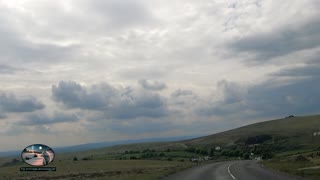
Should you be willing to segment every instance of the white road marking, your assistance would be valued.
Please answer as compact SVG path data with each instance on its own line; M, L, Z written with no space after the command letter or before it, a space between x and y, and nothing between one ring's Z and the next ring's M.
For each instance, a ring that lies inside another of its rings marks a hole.
M230 164L228 167L228 172L231 177L235 180L237 180L233 174L231 172L230 167L234 164Z

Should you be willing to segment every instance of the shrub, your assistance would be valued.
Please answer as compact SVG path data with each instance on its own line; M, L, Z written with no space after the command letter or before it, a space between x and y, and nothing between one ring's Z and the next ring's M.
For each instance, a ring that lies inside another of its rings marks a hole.
M82 158L82 160L91 160L87 157L83 157L85 158Z
M271 159L273 156L271 152L264 152L262 155L262 159Z
M214 149L213 148L211 149L210 150L209 156L213 157L214 155Z
M135 156L131 156L130 159L133 160L137 159L137 157Z
M197 150L193 147L188 147L185 151L189 152L193 152L193 153Z
M244 159L249 159L250 156L249 153L244 153L243 156Z
M296 157L295 160L295 161L304 162L311 161L304 156L302 155L300 155Z
M236 150L233 152L233 156L238 157L240 155L240 151L238 150Z
M75 157L74 156L73 161L78 161L78 159L79 158Z

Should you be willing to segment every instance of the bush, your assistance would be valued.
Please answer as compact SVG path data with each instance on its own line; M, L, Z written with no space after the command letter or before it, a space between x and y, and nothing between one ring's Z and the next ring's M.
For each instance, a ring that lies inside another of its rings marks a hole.
M149 149L145 149L144 151L143 149L143 153L149 152L150 150Z
M170 161L173 161L173 159L171 157L166 160Z
M264 152L262 155L262 159L271 159L273 156L271 152Z
M138 158L135 156L131 156L130 159L132 160L136 160Z
M244 153L243 156L244 159L249 159L250 156L249 153Z
M295 161L304 162L311 161L304 156L302 155L300 155L296 157L295 160Z
M194 153L196 150L194 147L188 147L185 151Z
M214 148L210 149L210 153L209 156L213 157L214 155L214 149L212 149Z
M208 155L208 151L204 150L202 150L201 149L200 154L204 155Z
M246 146L247 145L254 144L258 144L263 143L267 141L272 139L272 136L268 135L260 135L256 136L248 137L245 141Z
M233 156L238 157L240 155L240 151L238 150L236 150L233 152Z
M227 156L227 153L229 153L225 150L224 149L221 153L222 156Z
M78 161L78 159L79 158L75 157L74 156L73 161Z

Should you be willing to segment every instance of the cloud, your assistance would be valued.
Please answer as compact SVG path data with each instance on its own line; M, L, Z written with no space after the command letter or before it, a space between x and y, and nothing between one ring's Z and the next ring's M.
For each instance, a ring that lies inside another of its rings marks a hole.
M19 113L20 112L31 112L45 108L45 106L42 102L38 101L35 97L31 96L21 98L17 98L14 94L10 94L8 95L4 93L1 93L0 96L0 110L5 113L7 112L10 113L15 112Z
M157 121L144 120L146 119L142 120L138 120L122 122L122 123L117 122L113 122L109 125L113 132L125 132L132 135L138 132L141 133L155 133L166 132L178 127L180 126L168 121L169 120L160 119Z
M7 65L0 64L0 74L12 74L16 72L17 70L18 69Z
M240 119L268 117L283 117L290 114L301 115L315 114L320 112L320 96L315 92L320 92L320 85L314 82L320 81L320 72L316 77L313 71L305 72L309 68L303 69L296 68L297 74L294 74L292 69L278 73L279 76L274 77L260 84L246 87L246 93L239 93L239 89L237 83L223 82L225 83L234 85L228 87L224 92L224 101L214 101L210 103L205 103L201 108L197 109L199 115L230 117L236 117ZM283 81L279 81L284 74L296 77L302 75L308 78L298 78L292 79L283 84Z
M162 90L166 88L166 84L163 83L158 81L152 81L144 79L142 79L137 82L145 89L149 90L153 90L157 91L158 90Z
M156 94L130 94L129 97L133 99L128 99L128 97L118 99L116 103L108 112L111 116L111 117L119 119L130 119L140 117L159 118L165 116L167 116L169 112L166 106L165 99Z
M4 114L3 115L0 111L0 119L4 119L8 117Z
M84 87L77 83L72 81L60 81L58 85L52 85L52 96L54 101L60 102L64 105L69 108L73 108L88 109L97 110L106 109L108 106L112 97L117 93L115 89L107 84L101 84L92 86L89 90L85 87Z
M241 101L243 98L246 92L246 90L238 84L237 83L229 82L225 80L224 80L217 82L217 88L221 90L224 94L224 103L229 104L230 104Z
M18 25L17 25L12 22L21 22L21 19L15 19L17 16L9 17L9 20L2 15L3 11L0 15L0 37L2 40L0 43L0 49L1 61L10 63L16 62L31 63L35 61L40 62L46 62L54 60L57 61L65 57L69 54L75 49L76 45L58 45L53 43L45 42L37 42L32 39L26 38L24 34L20 32L20 29L17 29ZM7 12L8 10L4 11L11 14L11 12ZM5 8L0 8L0 10L3 9Z
M166 105L165 98L164 98L157 94L148 92L142 92L136 91L130 87L124 88L115 88L105 83L94 85L88 88L77 83L72 81L66 82L61 80L58 86L54 85L52 87L52 92L53 100L61 103L66 107L71 109L76 108L94 110L101 111L105 112L107 117L119 119L129 119L139 117L152 117L154 118L159 117L166 116L168 112Z
M319 35L320 27L320 22L317 18L302 22L297 25L289 25L278 28L273 29L267 32L261 32L250 34L231 43L229 47L235 52L249 53L253 54L255 58L253 60L258 62L262 62L270 60L276 57L283 56L294 52L303 50L316 48L320 46L320 33Z
M96 0L90 1L86 0L81 2L83 3L82 7L87 7L88 11L93 13L97 15L96 17L104 17L103 21L109 25L110 27L112 26L117 28L121 27L125 27L137 24L144 24L145 22L149 22L152 18L151 19L152 15L145 6L140 0L133 1L129 0L117 1L119 0L110 0L106 1Z
M25 129L31 130L11 139L0 139L6 142L5 148L14 147L17 139L25 140L23 136L39 141L48 138L58 145L90 141L101 141L131 137L135 138L146 132L154 131L153 136L164 136L170 131L177 134L206 132L210 133L228 129L264 119L310 113L319 113L318 96L320 38L319 13L320 4L315 0L297 0L276 2L255 0L231 1L158 0L154 1L144 0L45 0L37 1L1 0L0 5L0 86L4 92L14 92L16 95L0 95L0 125L12 133ZM43 133L32 131L37 128L44 129L48 123L52 131L57 133L58 137L68 137L63 139L52 136L33 136ZM70 112L81 112L81 120L76 121ZM15 124L17 120L23 120L24 125ZM89 127L102 128L99 133ZM81 133L76 129L68 130L75 127L82 129ZM77 135L82 133L87 139ZM113 132L112 127L118 131Z
M193 92L190 90L183 90L179 89L175 91L170 95L173 97L177 97L186 96L193 95Z
M27 126L31 126L38 125L36 126L51 124L62 123L71 122L75 122L79 121L78 117L76 115L72 114L68 114L61 112L56 112L52 115L51 116L44 113L40 113L28 115L26 118L27 119L22 120L17 124Z
M312 64L310 65L306 65L302 67L294 68L288 68L279 72L273 73L274 76L278 76L297 77L315 77L320 76L320 64Z

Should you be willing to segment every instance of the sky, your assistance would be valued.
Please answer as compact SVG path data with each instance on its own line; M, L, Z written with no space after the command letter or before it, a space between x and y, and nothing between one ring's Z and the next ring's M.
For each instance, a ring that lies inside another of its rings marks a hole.
M145 138L202 135L211 134L257 122L284 117L290 115L320 114L320 4L318 0L297 0L283 1L261 0L78 0L0 0L0 133L1 151L22 149L31 144L44 144L53 147L95 142Z

